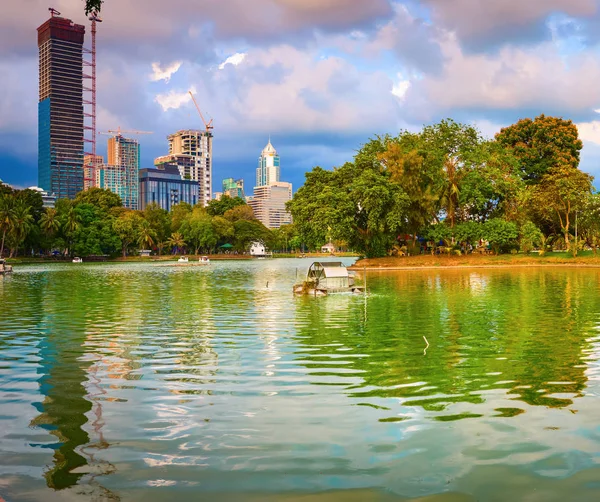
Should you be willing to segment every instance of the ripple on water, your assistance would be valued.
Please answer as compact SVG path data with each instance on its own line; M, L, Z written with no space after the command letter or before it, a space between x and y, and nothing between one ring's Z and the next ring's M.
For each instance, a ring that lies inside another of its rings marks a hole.
M369 498L381 493L414 497L456 491L457 500L482 494L473 472L480 472L493 487L493 475L501 473L522 484L521 495L534 485L555 497L581 494L581 501L593 491L586 483L598 462L599 440L597 429L599 381L600 299L595 295L597 271L548 270L431 271L373 274L369 278L370 295L295 299L290 293L296 267L309 264L302 259L256 262L213 263L210 267L159 267L148 264L21 267L0 289L0 452L0 476L11 481L0 483L0 494L35 493L29 499L47 499L68 489L73 498L110 497L161 499L194 491L265 500L272 494L327 491L372 488ZM336 492L347 501L357 492Z

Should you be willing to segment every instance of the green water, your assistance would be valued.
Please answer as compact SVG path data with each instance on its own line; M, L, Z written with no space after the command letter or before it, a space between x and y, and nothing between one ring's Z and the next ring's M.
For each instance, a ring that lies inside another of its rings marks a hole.
M311 260L216 262L202 268L133 264L20 266L11 277L0 278L0 496L9 501L198 500L269 501L390 501L410 499L433 501L600 501L600 271L593 269L491 269L368 273L368 296L292 297L291 290L297 271L304 272Z

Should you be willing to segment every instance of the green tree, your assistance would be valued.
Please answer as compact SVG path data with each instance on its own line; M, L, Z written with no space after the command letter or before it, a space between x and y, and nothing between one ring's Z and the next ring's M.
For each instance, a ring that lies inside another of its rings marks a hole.
M86 16L88 16L93 13L99 13L101 10L102 4L105 0L84 0L85 2L85 12Z
M583 208L586 200L591 192L593 177L569 165L562 165L552 168L540 179L539 183L531 188L531 200L532 209L541 219L558 221L561 230L564 236L565 243L569 248L569 239L571 224L575 212Z
M496 255L498 254L501 248L509 245L515 242L518 236L518 232L516 224L499 218L495 218L489 220L482 225L482 237L489 242Z
M2 258L3 254L6 236L7 234L13 227L15 219L14 200L12 195L0 193L0 232L2 232L2 239L0 245L0 258Z
M74 200L75 205L86 203L97 207L108 213L113 208L118 207L122 207L122 202L120 196L107 189L102 189L95 186L84 191L79 192Z
M180 230L186 242L195 248L195 254L198 254L199 248L208 251L214 248L218 240L218 236L212 223L212 219L202 207L195 207L192 212L181 225Z
M502 129L496 136L496 140L504 147L508 149L519 161L521 176L528 185L539 183L546 174L552 169L561 166L575 168L579 166L580 154L583 145L578 135L577 127L569 120L541 115L532 120L528 118L520 120L515 124Z
M14 253L18 253L18 249L24 241L28 233L33 229L35 222L33 217L30 212L30 208L24 200L17 200L14 206L14 215L10 232Z
M212 220L213 226L217 235L218 239L221 243L230 243L233 239L235 235L235 230L232 222L221 216L215 216Z
M145 207L143 214L144 219L148 222L153 233L154 233L155 243L158 248L159 254L162 254L162 250L171 233L171 223L169 213L165 210L161 208L155 203L152 203Z
M180 232L174 232L168 240L167 243L170 247L175 249L175 254L179 254L179 252L185 248L186 243L183 236Z
M520 247L521 251L528 254L536 247L541 245L544 241L544 237L542 233L538 227L531 221L527 221L521 228L519 234Z
M222 216L228 211L238 206L247 206L246 202L242 198L238 197L232 198L227 195L223 195L219 200L216 199L210 200L206 208L207 213L211 216Z
M192 211L192 207L190 204L183 202L179 203L179 204L172 206L170 214L171 218L171 232L174 233L179 232L181 226L183 222L189 215Z
M594 255L597 253L597 249L600 244L600 193L593 193L588 196L584 202L580 215L577 221L578 227L578 234L585 243L593 249Z
M259 220L239 220L233 223L235 235L234 246L238 251L243 252L247 250L252 242L255 241L268 242L270 239L270 232Z
M142 218L138 229L137 242L141 249L150 249L155 245L156 234L148 221Z
M122 255L124 259L126 257L129 246L137 240L139 235L139 229L141 225L142 217L134 211L127 211L113 221L113 229L121 241Z
M245 220L249 221L256 220L253 210L249 205L238 205L226 211L223 216L226 219L232 222L241 220Z

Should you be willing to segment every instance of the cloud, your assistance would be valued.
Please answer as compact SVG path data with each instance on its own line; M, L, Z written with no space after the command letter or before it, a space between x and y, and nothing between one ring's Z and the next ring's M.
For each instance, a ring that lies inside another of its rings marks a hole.
M585 143L592 143L600 145L600 121L593 121L589 122L578 123L577 126L581 140Z
M170 109L178 109L183 105L191 101L191 97L188 91L182 91L180 92L172 90L166 93L158 94L155 97L155 101L160 105L164 112L168 111ZM192 88L193 94L196 90Z
M235 66L239 65L243 62L247 55L246 53L235 53L234 55L230 56L223 62L218 66L219 70L224 70L225 66L229 64Z
M182 61L175 61L163 68L162 68L158 62L152 63L152 69L153 73L149 76L151 81L159 81L163 80L168 83L172 75L176 73L182 65Z
M539 113L566 115L574 118L588 116L600 103L600 88L596 84L600 79L600 63L595 53L590 51L571 56L566 64L554 43L543 43L529 49L506 46L495 54L473 54L465 52L454 35L448 35L442 46L442 51L446 62L440 75L426 75L408 91L407 101L419 101L432 110L450 114L458 110L470 110L480 118L495 110L535 110Z
M490 47L517 41L538 41L549 38L550 34L545 22L552 13L562 13L575 17L593 17L598 11L597 0L503 0L499 1L487 0L423 0L424 4L430 7L432 20L437 26L455 32L459 41L473 50L480 52Z
M403 101L406 95L410 88L411 84L409 80L404 79L401 73L398 73L397 78L398 76L398 81L394 84L392 88L391 93L400 100Z

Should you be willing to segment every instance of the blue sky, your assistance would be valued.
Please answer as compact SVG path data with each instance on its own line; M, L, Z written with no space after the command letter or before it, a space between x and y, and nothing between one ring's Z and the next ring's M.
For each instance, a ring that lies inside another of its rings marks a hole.
M402 0L170 0L105 0L98 38L98 129L134 129L154 132L140 137L143 167L152 167L154 157L167 153L166 135L182 128L203 128L187 92L192 88L204 113L214 119L213 191L219 191L222 177L243 177L250 190L254 183L257 158L270 136L281 157L281 177L299 188L306 172L316 165L329 168L352 158L354 151L375 134L413 130L447 117L477 125L486 137L521 118L547 113L575 121L585 144L580 168L600 178L600 9L599 0ZM40 0L4 0L0 31L0 178L20 188L37 184L37 60L36 27L48 18L47 2ZM85 23L82 0L54 0L53 6L75 22ZM105 153L107 136L98 136L99 153Z

